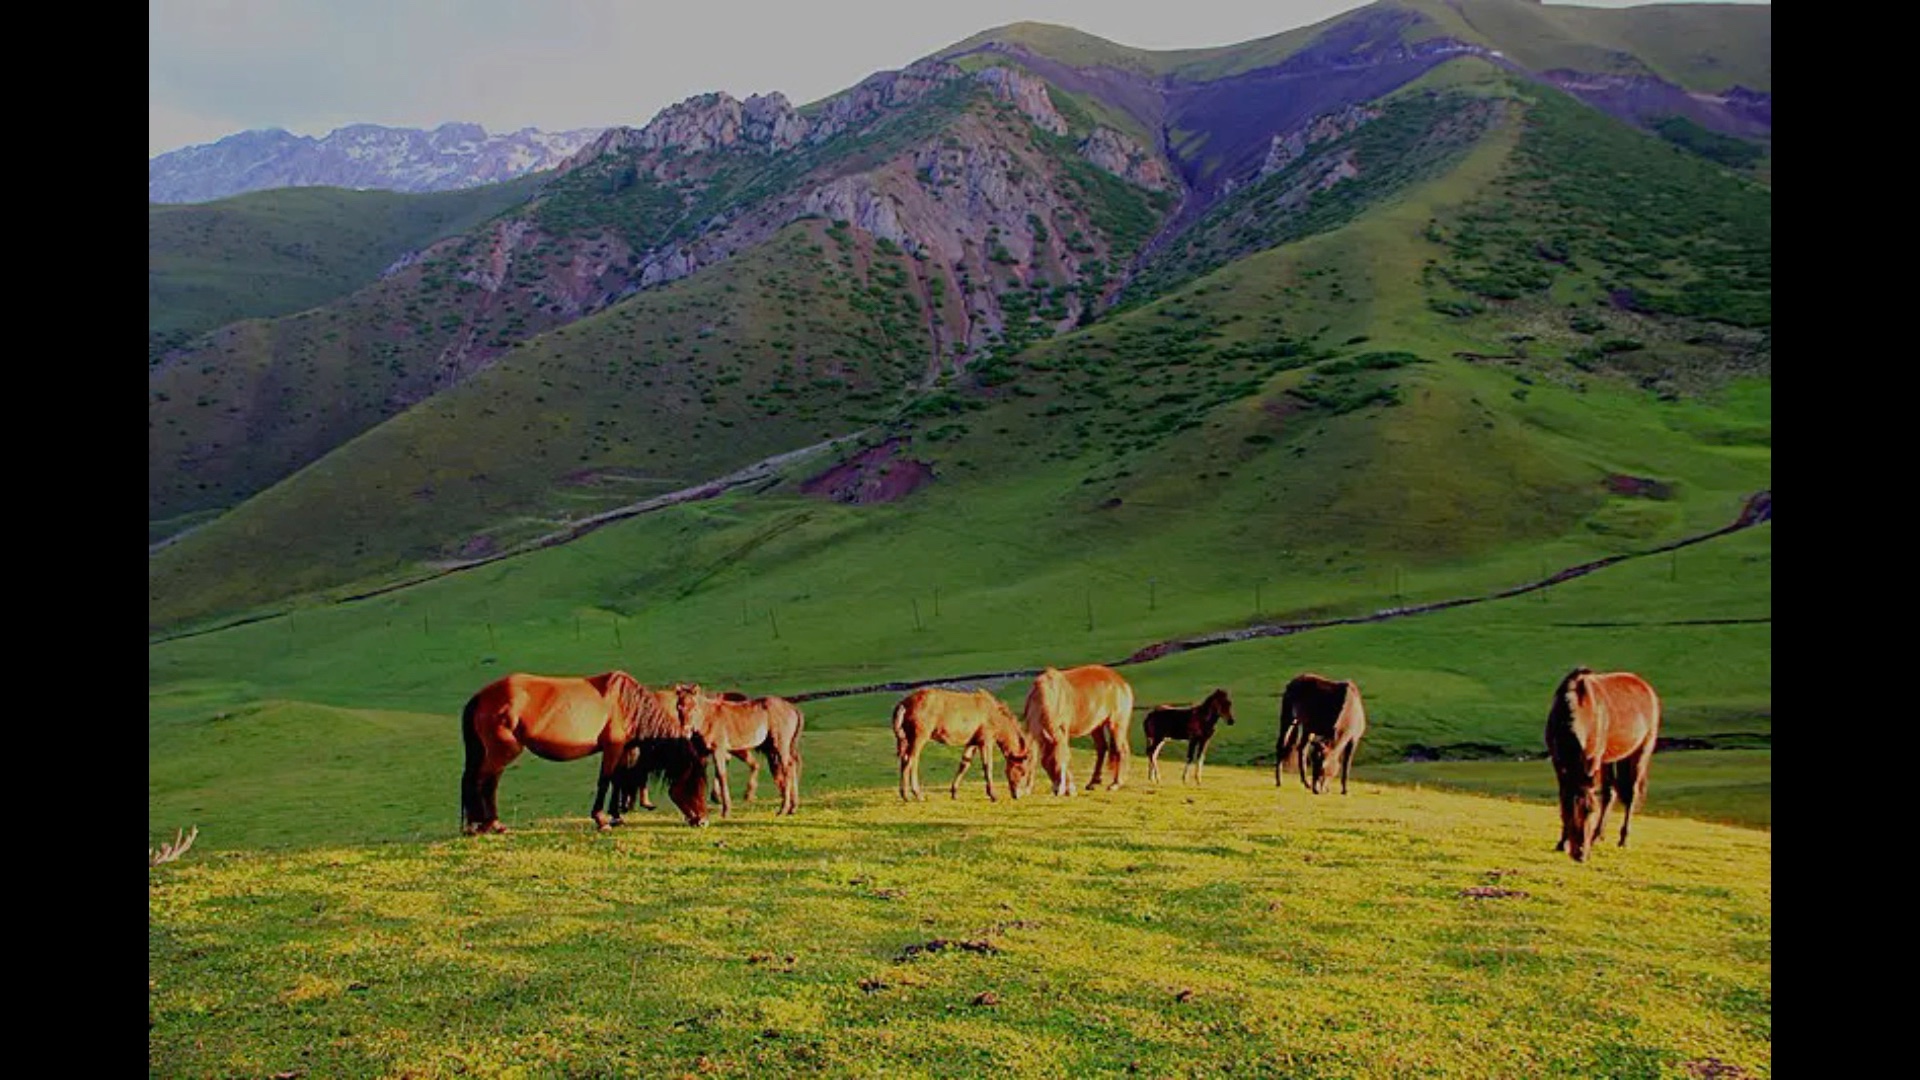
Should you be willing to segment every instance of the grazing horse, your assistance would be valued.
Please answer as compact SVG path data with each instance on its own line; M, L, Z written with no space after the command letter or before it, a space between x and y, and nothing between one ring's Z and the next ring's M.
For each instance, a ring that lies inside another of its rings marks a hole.
M957 798L961 780L970 766L977 750L982 754L987 799L996 801L992 780L993 745L997 744L1005 761L1008 788L1015 799L1030 789L1031 749L1028 738L1007 706L987 690L967 692L923 687L908 694L894 708L892 716L900 774L899 794L903 800L924 799L919 776L920 757L930 741L963 748L960 766L950 786L950 797Z
M631 744L616 769L613 777L611 812L616 823L638 803L639 808L650 811L656 809L649 796L648 787L652 775L657 772L672 778L680 774L674 755L660 753L661 748ZM657 708L665 715L677 718L677 696L675 687L661 689L646 688L644 692L653 698Z
M1112 765L1108 791L1123 786L1134 691L1118 673L1102 665L1087 665L1064 670L1048 667L1036 677L1025 702L1023 718L1028 735L1035 741L1056 795L1074 795L1078 790L1070 770L1071 738L1090 734L1096 746L1096 760L1088 787L1098 786L1110 757Z
M1644 802L1649 765L1656 748L1661 720L1660 701L1651 686L1637 674L1618 672L1599 674L1580 666L1565 676L1553 694L1544 739L1557 778L1562 822L1561 839L1554 850L1567 850L1573 861L1584 862L1590 847L1599 840L1606 813L1616 795L1624 805L1619 845L1625 847L1633 806Z
M501 773L524 749L551 761L570 761L598 753L603 761L591 817L602 829L614 823L602 810L613 775L630 745L644 744L660 768L670 769L678 776L671 793L691 825L705 821L704 793L697 790L703 749L690 741L676 714L659 709L659 702L624 671L612 671L589 677L553 677L514 673L488 684L470 698L461 713L465 760L461 790L463 832L506 832L499 820L497 794ZM687 791L687 776L696 777L695 790Z
M1214 736L1217 723L1223 719L1230 725L1235 723L1230 698L1225 688L1217 688L1197 706L1158 705L1148 712L1143 723L1143 731L1148 742L1149 780L1159 782L1158 755L1168 740L1180 740L1188 743L1187 762L1182 774L1183 784L1190 769L1197 785L1200 781L1207 748Z
M777 814L792 814L797 810L801 764L799 743L805 719L799 707L781 697L748 698L733 692L709 697L696 685L676 686L676 710L686 730L711 750L716 773L722 817L730 816L731 794L725 763L729 754L746 758L753 749L760 749L766 757L783 800Z
M1276 747L1276 786L1282 783L1285 764L1289 756L1295 756L1301 783L1315 794L1324 793L1328 785L1327 762L1338 762L1342 794L1346 794L1352 758L1367 727L1365 709L1356 682L1334 680L1305 672L1289 682L1282 693L1279 714L1279 735Z

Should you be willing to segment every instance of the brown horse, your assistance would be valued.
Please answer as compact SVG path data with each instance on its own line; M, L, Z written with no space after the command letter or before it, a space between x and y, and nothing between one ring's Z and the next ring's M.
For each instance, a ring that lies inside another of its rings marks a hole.
M1635 673L1619 672L1599 674L1580 666L1564 677L1554 693L1545 730L1545 742L1557 778L1562 822L1561 839L1554 850L1567 850L1572 860L1583 863L1591 846L1599 840L1607 811L1616 795L1624 805L1619 845L1625 847L1633 806L1644 802L1649 765L1656 748L1661 721L1660 702L1652 687Z
M1098 786L1110 758L1112 762L1108 791L1119 788L1124 782L1134 690L1118 673L1102 665L1087 665L1063 670L1047 667L1036 677L1025 702L1023 718L1029 737L1034 740L1056 795L1075 795L1077 788L1070 770L1071 738L1090 734L1096 747L1096 761L1088 786Z
M678 776L680 771L673 760L674 755L659 753L660 748L631 744L613 775L611 812L616 823L638 803L640 809L651 811L657 808L650 799L648 788L652 775L657 772L670 777ZM653 698L655 705L663 714L677 718L677 692L674 686L662 689L645 688L645 693Z
M920 757L929 741L963 747L960 766L950 786L950 796L957 798L960 783L978 750L982 754L987 799L996 801L992 780L992 747L997 744L1005 761L1008 788L1015 799L1030 788L1030 745L1017 720L1003 702L986 690L966 692L924 687L911 692L897 704L892 714L900 775L900 795L903 800L924 799L919 776Z
M1187 762L1182 774L1183 784L1190 769L1196 784L1200 783L1207 748L1214 736L1217 723L1223 719L1230 725L1235 723L1230 698L1225 688L1217 688L1196 706L1158 705L1148 712L1143 723L1143 732L1148 742L1149 780L1159 781L1158 755L1168 740L1180 740L1188 743Z
M783 798L778 814L792 814L797 810L801 764L799 743L805 720L800 708L782 697L763 697L750 700L734 692L709 697L697 685L677 687L677 713L687 731L702 741L712 754L721 804L721 817L730 816L731 796L725 763L729 754L743 757L756 748L763 752Z
M465 762L462 779L461 807L464 832L506 832L499 819L497 793L501 773L524 749L548 760L569 761L599 753L603 761L591 817L602 829L614 823L602 810L612 778L630 744L652 743L654 758L678 774L671 794L691 824L705 823L704 793L697 790L702 760L701 747L691 742L677 715L665 711L627 672L613 671L585 678L511 674L485 686L468 700L461 715ZM696 780L690 792L685 781L690 775ZM677 750L664 744L683 743Z
M1279 735L1276 746L1276 786L1282 783L1286 759L1294 756L1302 784L1315 794L1324 793L1328 785L1327 762L1338 762L1342 794L1346 794L1352 758L1368 726L1362 698L1355 682L1331 680L1317 674L1303 673L1289 682L1282 693L1279 714Z

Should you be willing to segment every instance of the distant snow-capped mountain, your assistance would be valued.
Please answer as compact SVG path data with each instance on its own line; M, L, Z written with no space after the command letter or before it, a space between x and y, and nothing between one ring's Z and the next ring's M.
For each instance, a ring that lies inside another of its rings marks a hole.
M319 139L276 129L245 131L206 145L188 147L149 159L149 201L165 203L202 202L269 187L322 186L414 192L449 190L514 179L526 173L554 167L600 135L600 128L548 133L530 127L511 134L490 135L478 124L447 123L429 131L360 124L343 127Z

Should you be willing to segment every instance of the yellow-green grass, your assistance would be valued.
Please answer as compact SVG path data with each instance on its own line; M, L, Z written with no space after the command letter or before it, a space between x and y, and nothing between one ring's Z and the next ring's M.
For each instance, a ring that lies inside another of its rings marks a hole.
M1771 825L1771 749L1747 749L1674 751L1657 755L1649 770L1649 801L1634 812L1765 828ZM1389 783L1509 796L1549 805L1558 798L1554 777L1544 761L1496 761L1486 760L1377 765L1360 771L1366 779Z
M324 188L293 188L246 194L208 203L185 205L149 204L149 305L150 363L163 351L222 325L242 319L272 317L320 305L368 283L401 256L469 227L528 198L540 177L452 192L416 194Z
M1358 783L1352 795L1311 797L1258 771L1212 768L1201 791L1136 781L1118 792L988 804L977 790L906 806L887 788L834 791L804 800L797 817L776 821L762 803L709 830L689 830L666 810L602 836L579 817L518 819L515 834L275 851L195 851L149 873L149 1069L157 1075L473 1076L648 1075L1018 1076L1157 1075L1683 1077L1707 1059L1771 1075L1771 835L1660 816L1636 820L1630 848L1601 847L1585 866L1552 851L1558 817L1546 806Z

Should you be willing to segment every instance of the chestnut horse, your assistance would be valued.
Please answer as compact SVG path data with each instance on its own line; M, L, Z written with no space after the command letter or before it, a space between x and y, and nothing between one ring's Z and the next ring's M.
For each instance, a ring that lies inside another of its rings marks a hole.
M1624 806L1618 845L1625 847L1633 806L1644 802L1649 765L1656 748L1661 720L1660 701L1651 686L1635 673L1619 672L1599 674L1580 666L1565 676L1553 694L1544 739L1557 779L1562 822L1561 839L1554 850L1567 850L1573 861L1584 862L1590 847L1599 840L1606 813L1616 795Z
M1134 691L1118 673L1102 665L1087 665L1063 670L1047 667L1036 677L1026 699L1023 718L1029 737L1034 740L1056 795L1074 795L1078 790L1070 770L1071 738L1090 734L1096 747L1096 760L1088 787L1098 786L1110 757L1112 765L1108 791L1123 786Z
M1356 682L1332 680L1313 673L1303 673L1289 682L1283 691L1279 712L1279 735L1276 746L1276 787L1282 783L1285 763L1290 756L1295 757L1301 782L1312 794L1324 793L1328 785L1327 763L1338 762L1342 795L1347 794L1351 761L1368 724L1362 699Z
M670 755L658 753L657 748L630 745L615 771L612 784L611 810L615 823L634 808L637 798L639 809L651 811L657 808L650 799L648 788L653 773L660 772L671 778L680 774ZM677 695L674 686L663 689L646 688L644 692L653 698L656 706L665 714L677 718Z
M745 757L754 749L763 751L783 799L777 814L791 815L798 809L801 762L799 743L805 720L800 708L782 697L763 697L750 700L734 692L709 697L696 685L676 686L677 712L685 729L711 750L718 787L722 818L730 815L731 796L726 767L728 754Z
M1229 693L1223 688L1217 688L1197 706L1157 705L1148 712L1143 722L1143 732L1148 742L1149 780L1159 781L1158 755L1168 740L1187 741L1187 762L1182 774L1183 784L1190 769L1196 784L1200 783L1207 748L1214 736L1217 723L1223 719L1230 725L1235 723Z
M900 795L903 800L924 799L919 776L920 757L930 741L963 748L960 766L950 786L950 797L957 798L961 780L970 766L977 750L982 754L987 799L997 801L992 782L993 745L997 744L1005 761L1008 790L1016 799L1030 788L1030 743L1006 704L985 689L966 692L935 688L920 688L905 696L891 713L900 773Z
M627 672L613 671L589 677L549 677L515 672L487 685L470 698L461 713L465 760L461 790L463 832L506 832L499 819L497 793L501 773L524 749L551 761L571 761L597 753L601 755L601 771L591 818L604 830L614 822L602 812L612 777L630 744L649 743L662 767L671 767L678 775L671 794L691 825L705 820L704 793L697 790L703 756L674 713L666 712ZM686 782L690 775L696 780L690 791ZM665 744L683 743L677 750Z

